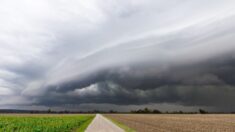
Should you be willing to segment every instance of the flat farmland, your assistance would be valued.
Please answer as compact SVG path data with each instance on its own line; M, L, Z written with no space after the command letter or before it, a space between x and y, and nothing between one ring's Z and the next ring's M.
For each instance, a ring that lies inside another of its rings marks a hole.
M1 115L0 116L0 132L62 132L77 131L81 132L85 130L86 126L87 127L94 117L94 115L72 114L65 114L67 115L59 114L3 114Z
M137 131L138 132L235 132L235 115L231 114L203 114L205 115L199 114L106 114L105 116L123 124Z

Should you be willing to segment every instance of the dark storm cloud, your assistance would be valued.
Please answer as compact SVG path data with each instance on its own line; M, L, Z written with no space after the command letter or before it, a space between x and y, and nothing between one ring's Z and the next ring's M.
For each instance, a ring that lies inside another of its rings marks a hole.
M231 53L228 53L227 55L216 57L196 64L175 66L171 66L166 70L158 72L157 74L153 74L145 69L151 69L153 72L158 70L156 65L138 66L134 65L129 67L129 70L123 71L121 67L113 68L99 71L98 73L94 72L82 80L74 80L49 88L50 90L38 100L38 105L46 105L50 106L68 104L97 103L107 103L121 105L128 105L133 104L138 105L142 105L150 103L167 103L178 104L186 106L205 106L232 110L234 105L235 93L234 75L235 69L235 59Z

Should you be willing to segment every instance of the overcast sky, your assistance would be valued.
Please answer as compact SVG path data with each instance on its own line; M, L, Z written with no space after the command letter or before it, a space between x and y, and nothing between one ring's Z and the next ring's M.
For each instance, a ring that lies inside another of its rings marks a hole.
M97 109L112 109L125 111L145 107L157 108L165 110L175 110L179 109L188 110L203 108L220 111L235 111L235 0L229 0L38 0L0 0L0 108L20 108L39 109L48 108L88 110Z

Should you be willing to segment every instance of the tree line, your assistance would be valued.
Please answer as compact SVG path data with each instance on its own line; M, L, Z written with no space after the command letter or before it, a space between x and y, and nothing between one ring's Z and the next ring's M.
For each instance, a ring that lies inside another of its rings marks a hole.
M187 112L179 110L180 111L161 111L157 109L150 109L146 107L146 108L134 110L132 110L128 112L122 112L113 110L105 111L98 110L86 111L71 111L67 110L55 111L51 109L45 110L24 110L6 109L0 109L0 113L23 113L40 114L48 114L46 113L53 114L75 114L92 113L103 113L110 114L108 113L114 114L118 113L129 114L235 114L235 112L209 112L203 109L199 109L198 111L192 112Z

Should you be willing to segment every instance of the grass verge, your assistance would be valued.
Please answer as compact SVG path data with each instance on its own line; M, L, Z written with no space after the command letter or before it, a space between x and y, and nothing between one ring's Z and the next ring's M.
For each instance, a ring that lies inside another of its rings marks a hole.
M93 117L89 119L85 122L78 128L77 127L76 132L84 132L89 125L91 123L95 116L93 116Z
M106 116L105 116L107 119L111 121L115 124L121 128L126 132L136 132L134 129L130 128L127 126L117 121Z

